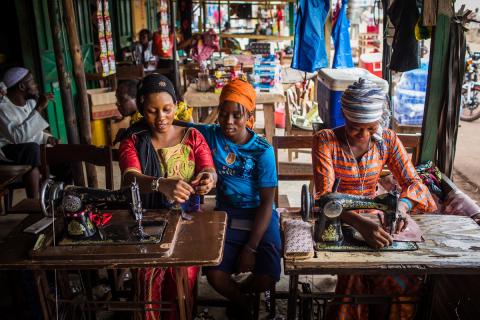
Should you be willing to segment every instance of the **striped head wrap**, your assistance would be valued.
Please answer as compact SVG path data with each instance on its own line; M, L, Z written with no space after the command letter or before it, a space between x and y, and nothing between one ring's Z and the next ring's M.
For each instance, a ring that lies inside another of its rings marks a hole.
M390 117L390 112L388 106L388 98L385 92L373 82L360 77L359 80L347 88L343 94L341 100L342 111L346 119L352 122L361 124L366 123L371 123L377 121L380 123L379 129L373 137L381 142L382 138L383 127L388 125Z

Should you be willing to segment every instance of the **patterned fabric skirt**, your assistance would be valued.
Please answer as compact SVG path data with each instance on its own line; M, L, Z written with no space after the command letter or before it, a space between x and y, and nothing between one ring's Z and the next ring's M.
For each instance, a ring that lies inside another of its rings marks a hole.
M413 320L416 313L416 305L409 303L419 299L423 285L422 278L418 276L408 275L385 276L347 275L339 275L335 294L353 295L372 294L396 297L398 301L405 302L400 304L396 303L389 306L390 312L388 320ZM331 306L328 310L327 319L350 320L369 320L369 305L365 304L338 304ZM334 303L339 303L343 301L348 302L348 298L338 298Z
M170 268L143 268L138 270L137 281L137 294L139 301L162 301L171 303L172 304L162 306L162 305L153 303L145 305L145 312L142 317L135 317L138 318L148 320L155 320L162 319L171 320L178 319L176 276L174 268L168 267ZM193 290L197 280L197 276L199 271L199 267L187 267L188 285L189 287L188 294L190 298L189 301L193 304L194 299ZM162 312L151 309L169 308L172 306L174 311Z

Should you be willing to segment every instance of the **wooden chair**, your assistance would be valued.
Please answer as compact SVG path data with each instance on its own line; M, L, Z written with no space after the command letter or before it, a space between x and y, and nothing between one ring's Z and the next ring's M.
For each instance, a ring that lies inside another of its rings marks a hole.
M406 148L407 152L411 153L412 155L411 160L412 162L415 166L419 164L421 147L421 134L409 134L403 133L401 134L397 133L397 135L405 148Z
M40 156L41 161L40 170L43 180L50 176L50 171L49 166L52 165L71 162L70 163L86 162L97 166L101 166L105 168L105 187L110 190L114 188L113 177L112 152L110 147L99 148L99 147L88 145L64 144L60 144L52 147L48 147L45 145L40 145ZM38 199L24 199L10 209L7 213L41 212L40 205ZM82 181L86 181L85 177Z
M194 80L194 79L198 77L198 73L200 72L200 69L196 68L185 68L183 71L183 87L184 93L187 91L188 87Z
M313 168L311 163L280 162L278 156L278 149L291 149L293 148L312 149L313 136L273 136L273 145L276 161L278 180L295 181L301 181L306 180L310 181L310 191L313 192ZM279 192L277 187L275 195L275 204L279 207Z
M48 147L44 145L41 146L41 169L42 177L49 177L50 173L49 166L51 165L69 162L83 162L104 167L105 169L105 181L106 189L113 189L113 176L112 151L110 147L101 148L91 145L64 144L60 144L52 147Z
M311 136L313 133L313 131L306 130L293 126L292 120L291 107L292 105L296 105L295 95L291 87L290 89L285 92L286 99L285 108L285 136ZM295 153L295 159L301 151L296 148L288 149L288 162L293 160L292 154ZM302 98L300 103L300 104L304 104Z

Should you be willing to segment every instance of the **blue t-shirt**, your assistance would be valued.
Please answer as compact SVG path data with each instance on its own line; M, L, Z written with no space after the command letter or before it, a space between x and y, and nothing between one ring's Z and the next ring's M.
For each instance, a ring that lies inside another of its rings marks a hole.
M205 138L211 150L218 177L217 187L217 207L250 208L255 208L260 206L260 201L259 188L272 188L277 186L277 176L275 159L272 146L264 139L249 129L252 136L248 142L242 145L237 145L226 138L222 133L219 125L188 124L200 131Z

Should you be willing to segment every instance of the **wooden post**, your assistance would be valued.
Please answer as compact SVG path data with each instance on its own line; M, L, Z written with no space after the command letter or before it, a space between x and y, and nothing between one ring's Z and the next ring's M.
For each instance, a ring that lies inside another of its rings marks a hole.
M73 68L76 84L81 116L80 121L80 139L82 144L91 144L91 135L90 112L86 83L85 73L81 49L78 36L75 17L75 13L73 5L73 0L63 0L64 14L65 22L71 57L72 57ZM97 188L98 184L95 166L86 163L87 180L89 187Z
M383 25L382 48L383 46L382 55L382 77L387 81L389 86L388 91L388 96L392 102L393 89L392 80L392 74L389 68L390 60L392 52L392 48L388 45L387 40L388 34L387 36L388 17L387 10L383 9ZM388 8L390 4L391 0L383 0L383 8ZM394 114L394 107L393 102L390 106L390 110L392 115ZM392 129L393 125L394 117L392 116L390 120L390 126ZM358 56L360 59L360 51Z
M59 16L58 0L48 0L48 8L50 24L52 34L56 65L60 90L63 110L64 110L68 141L64 143L79 144L80 142L76 118L74 106L71 89L71 80L66 67L63 54L64 50L61 39L61 30ZM76 185L85 185L83 170L81 163L75 163L72 169L75 182Z
M170 3L171 4L170 8L171 18L170 24L171 32L173 32L173 41L172 46L173 44L172 55L173 62L172 66L173 68L174 82L175 90L177 95L177 99L181 98L179 71L178 68L177 53L176 32L175 28L176 16L176 8L177 2L172 0Z
M325 38L324 36L326 48L326 53L328 61L328 65L327 68L331 67L332 60L331 53L331 42L332 22L332 10L330 9L327 15L325 24L324 28L324 32Z
M448 81L447 72L447 68L449 49L450 28L451 18L453 14L450 0L438 0L438 14L436 18L436 25L432 39L430 53L430 58L425 103L425 108L422 127L422 145L420 157L420 162L424 162L428 160L436 161L436 157L441 108L445 97L445 81Z
M207 13L207 4L205 0L203 1L202 2L203 21L203 32L205 32L207 31L206 27L208 14Z

